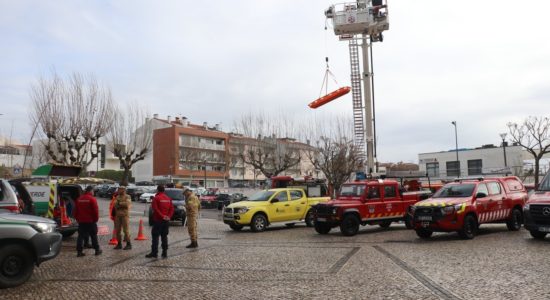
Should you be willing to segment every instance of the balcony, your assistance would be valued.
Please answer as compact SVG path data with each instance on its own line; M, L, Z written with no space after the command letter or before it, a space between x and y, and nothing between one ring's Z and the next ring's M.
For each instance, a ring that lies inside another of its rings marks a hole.
M187 141L180 145L180 147L182 147L195 148L209 150L221 151L225 151L225 145L221 145L206 143L202 143L190 141Z

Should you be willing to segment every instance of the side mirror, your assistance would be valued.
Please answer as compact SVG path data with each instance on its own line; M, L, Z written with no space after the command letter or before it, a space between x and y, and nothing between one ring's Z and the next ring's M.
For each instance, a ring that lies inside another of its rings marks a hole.
M279 199L277 198L275 198L271 200L270 203L275 203L279 202Z
M479 192L476 194L476 198L483 198L488 196L484 193L480 192Z

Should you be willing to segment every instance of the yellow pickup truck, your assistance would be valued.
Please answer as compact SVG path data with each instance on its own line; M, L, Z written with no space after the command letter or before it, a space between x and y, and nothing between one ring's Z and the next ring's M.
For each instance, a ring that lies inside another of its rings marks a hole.
M313 227L313 212L310 206L323 202L329 201L330 197L308 197L305 191L299 188L277 188L258 192L247 199L247 201L242 201L231 204L224 209L223 214L223 219L224 223L229 225L231 229L237 231L241 230L244 226L250 226L253 232L259 232L263 231L270 225L274 223L283 223L291 228L297 222L304 221L308 227Z

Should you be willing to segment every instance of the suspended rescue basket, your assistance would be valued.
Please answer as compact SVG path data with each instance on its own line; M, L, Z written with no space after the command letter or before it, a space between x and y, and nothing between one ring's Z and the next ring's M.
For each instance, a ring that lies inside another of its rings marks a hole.
M328 93L328 80L329 74L334 81L338 85L337 81L332 73L329 69L328 61L328 57L326 57L326 61L327 65L326 70L321 89L320 94L324 91L322 90L325 89L325 96L322 96L307 105L311 108L315 109L336 99L349 93L352 87L346 86L342 87L332 92Z

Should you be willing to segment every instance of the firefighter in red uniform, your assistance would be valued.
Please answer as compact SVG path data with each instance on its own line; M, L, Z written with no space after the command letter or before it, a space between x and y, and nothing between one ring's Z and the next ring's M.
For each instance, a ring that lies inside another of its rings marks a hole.
M169 222L174 212L174 210L171 198L164 193L165 189L163 185L159 185L157 188L157 193L152 201L153 219L153 225L151 233L152 235L152 241L151 252L145 256L148 258L158 258L158 244L159 236L161 237L162 247L162 259L167 257L168 244Z
M98 207L96 198L93 195L93 186L89 186L85 188L85 193L78 198L75 202L75 206L73 212L73 216L79 223L77 243L77 256L79 257L86 256L83 252L83 243L89 239L87 238L91 236L92 246L95 250L95 255L99 255L103 252L99 247L97 235L98 230L97 228L97 224L99 217Z

